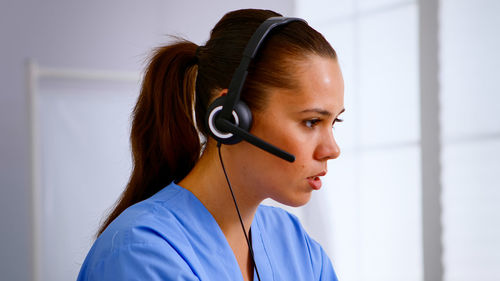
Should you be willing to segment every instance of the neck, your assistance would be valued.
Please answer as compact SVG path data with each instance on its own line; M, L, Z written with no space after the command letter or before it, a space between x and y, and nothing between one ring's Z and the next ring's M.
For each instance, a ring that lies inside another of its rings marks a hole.
M226 237L228 241L237 241L245 238L242 232L241 226L233 199L221 166L216 145L211 145L203 154L190 173L184 179L179 182L179 185L189 190L197 197L213 216ZM258 206L261 201L250 193L251 189L245 187L237 181L241 175L231 174L232 163L230 158L224 156L226 151L223 145L221 149L222 156L228 177L231 183L235 197L247 235L249 235L249 230Z

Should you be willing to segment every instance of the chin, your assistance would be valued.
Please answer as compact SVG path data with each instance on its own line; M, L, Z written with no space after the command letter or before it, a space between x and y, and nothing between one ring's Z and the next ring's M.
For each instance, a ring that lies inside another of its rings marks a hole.
M306 192L308 193L294 194L294 196L293 196L285 198L279 198L279 200L275 199L274 200L282 204L292 207L300 207L306 204L310 201L312 192Z

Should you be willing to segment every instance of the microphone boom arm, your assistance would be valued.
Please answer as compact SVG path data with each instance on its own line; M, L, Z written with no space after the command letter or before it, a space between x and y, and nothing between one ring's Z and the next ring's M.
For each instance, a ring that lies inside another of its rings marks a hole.
M227 120L222 118L217 118L215 122L217 127L222 131L228 132L233 134L254 145L272 154L289 162L295 162L295 156L287 152L282 150L271 144L266 142L259 138L234 125L234 124Z

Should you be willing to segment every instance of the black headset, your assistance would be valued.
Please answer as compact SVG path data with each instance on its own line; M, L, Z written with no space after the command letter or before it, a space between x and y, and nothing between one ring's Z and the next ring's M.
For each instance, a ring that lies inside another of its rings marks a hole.
M289 17L271 17L264 21L257 29L250 39L245 48L239 65L233 75L229 86L227 95L220 97L213 101L208 108L206 118L206 125L211 136L220 143L227 144L235 144L243 140L285 160L290 162L294 162L295 156L249 133L252 123L252 114L250 109L244 102L240 100L240 95L248 73L249 66L263 42L273 29L294 21L299 21L306 22L302 19Z

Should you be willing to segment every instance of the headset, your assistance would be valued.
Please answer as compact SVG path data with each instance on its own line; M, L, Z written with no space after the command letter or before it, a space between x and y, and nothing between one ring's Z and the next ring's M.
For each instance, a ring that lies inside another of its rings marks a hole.
M271 17L264 21L257 29L250 39L245 48L239 65L233 75L229 86L227 95L218 98L212 102L207 111L206 119L206 126L209 130L209 134L219 143L228 144L235 144L243 140L289 162L295 162L295 156L249 133L252 123L252 114L250 109L244 102L240 100L240 95L248 73L248 69L257 52L272 30L294 21L301 21L306 23L304 19L289 17Z
M221 144L236 144L243 140L289 162L295 162L295 156L249 133L252 123L252 114L249 108L240 98L241 92L247 76L249 66L263 42L269 35L272 30L278 27L294 21L301 21L306 23L303 19L287 17L271 17L264 21L256 30L245 47L242 58L239 65L233 75L229 86L227 95L218 98L212 102L208 108L205 120L209 133L217 142L219 159L238 214L239 220L247 242L257 277L259 281L261 280L254 256L252 244L247 235L232 187L226 172L222 158L221 151Z

